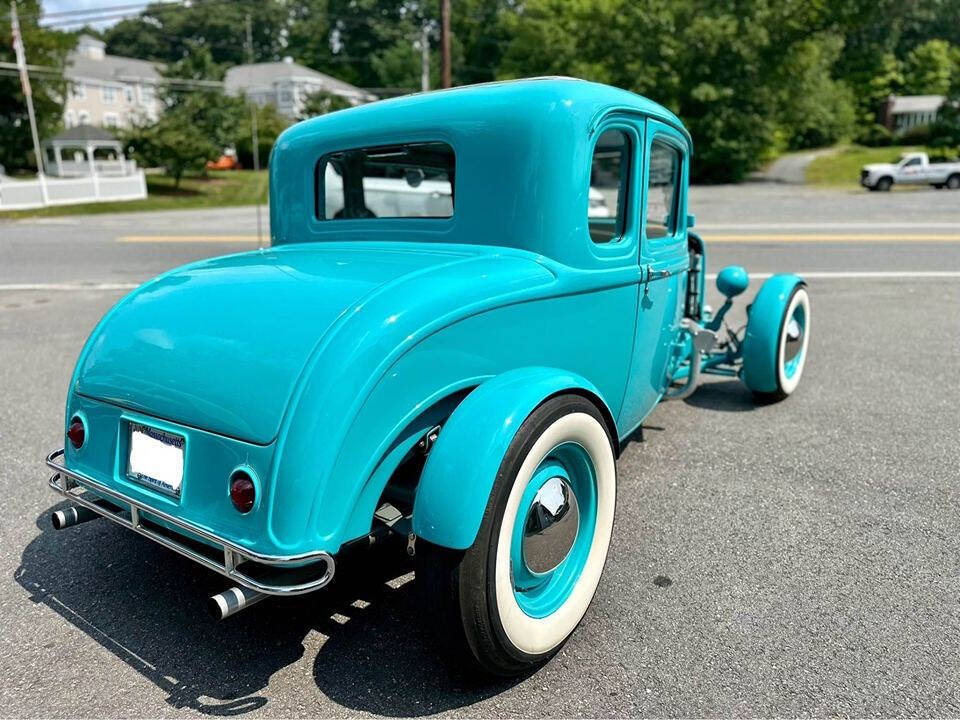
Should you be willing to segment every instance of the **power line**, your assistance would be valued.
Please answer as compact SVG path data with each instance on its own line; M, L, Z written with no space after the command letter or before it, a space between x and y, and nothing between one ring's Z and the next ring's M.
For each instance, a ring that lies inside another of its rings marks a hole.
M36 20L45 28L62 28L146 14L150 16L176 11L187 12L202 7L225 4L241 5L256 4L250 0L171 0L145 0L134 4L105 6L52 13L41 12L22 16L22 18ZM336 15L328 13L322 13L328 24L366 24L372 21L392 21L403 22L405 18L386 18L375 16ZM492 13L482 11L471 14L457 14L455 21L459 23L489 23ZM44 22L53 18L56 22Z
M139 2L130 4L95 7L49 13L42 9L38 12L22 14L21 18L36 21L51 19L58 19L62 22L66 22L68 18L83 16L94 16L106 14L114 14L121 11L129 13L134 12L143 12L149 9L152 12L168 8L186 8L188 0L142 0ZM208 4L200 0L193 0L195 4ZM156 7L149 8L150 4Z
M174 91L192 90L205 91L225 90L225 83L221 81L162 76L154 82L159 85L170 85ZM31 77L46 81L65 80L70 81L69 74L69 69L62 69L50 66L26 65ZM394 87L361 87L360 89L376 94L390 94L415 92L414 88ZM118 76L114 81L106 80L100 80L104 84L111 85L141 82L146 78L139 76ZM0 74L17 74L17 65L13 63L0 61ZM83 83L91 85L97 85L97 78L84 78ZM356 58L348 58L352 61L363 60Z
M35 14L24 16L34 18L41 17L45 19L71 16L94 14L106 11L110 11L129 10L137 8L143 9L154 0L144 0L134 4L106 6L98 8L88 8L66 11L62 11L50 13L42 11ZM173 0L173 2L178 4L184 2L184 0Z
M65 18L51 22L45 22L45 16L39 20L40 26L45 29L56 29L60 30L113 20L135 19L140 17L149 18L166 14L175 11L183 12L192 10L198 7L205 7L228 4L236 4L234 0L209 0L205 2L186 5L184 0L178 0L174 2L167 2L157 5L142 7L138 10L132 10L116 12L109 12L74 18Z
M64 11L43 16L45 20L48 16L60 19L56 22L43 25L44 28L57 29L73 26L80 26L94 22L133 15L147 18L172 12L186 12L200 8L227 4L240 5L245 4L234 0L177 0L160 3L149 0L133 4L107 6L82 10ZM358 23L369 23L373 20L384 20L380 18L357 17L324 13L326 22L332 26L336 24L347 25ZM330 63L357 63L370 64L374 62L374 58L343 55L333 55L325 60ZM457 15L456 22L489 22L491 13L482 11L471 16ZM168 78L163 82L182 85L190 84L195 86L206 84L211 87L218 87L215 81L196 81L186 78ZM509 47L510 41L503 38L496 38L489 35L475 35L473 39L502 47ZM469 71L486 71L491 68L470 66L460 64L459 68ZM97 15L96 13L105 11L111 13L107 15ZM47 71L62 72L49 67ZM499 10L492 14L500 14ZM396 19L403 22L401 18Z

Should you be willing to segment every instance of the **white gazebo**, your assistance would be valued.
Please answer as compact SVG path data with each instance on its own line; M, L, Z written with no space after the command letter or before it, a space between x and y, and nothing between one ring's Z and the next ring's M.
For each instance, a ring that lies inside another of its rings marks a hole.
M0 184L0 211L97 202L137 200L147 198L146 179L143 170L137 169L135 161L125 159L120 141L102 129L84 125L71 128L53 138L43 141L41 151L46 172L40 172L35 179L3 178Z
M122 176L135 171L135 163L125 159L121 142L104 129L84 124L67 129L54 137L43 141L42 150L47 175L57 177Z

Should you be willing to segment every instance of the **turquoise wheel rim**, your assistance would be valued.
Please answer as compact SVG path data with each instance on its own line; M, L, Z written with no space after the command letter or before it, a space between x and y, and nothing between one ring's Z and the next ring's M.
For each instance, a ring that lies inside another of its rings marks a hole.
M552 615L567 599L576 585L585 566L591 549L596 524L597 508L596 474L592 460L586 450L578 444L570 442L561 444L549 452L534 472L520 502L511 537L511 572L514 596L520 609L530 617L541 618ZM535 572L524 557L524 535L530 513L538 493L547 483L556 478L562 479L574 496L577 510L576 536L569 550L557 566L545 572Z
M792 379L802 362L804 351L804 340L807 329L807 318L803 303L797 303L791 316L787 321L784 330L787 335L784 345L783 361L784 369L784 376L788 379Z

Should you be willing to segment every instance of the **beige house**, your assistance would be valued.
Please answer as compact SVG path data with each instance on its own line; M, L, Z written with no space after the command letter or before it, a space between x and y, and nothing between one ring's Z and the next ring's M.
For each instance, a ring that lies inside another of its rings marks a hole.
M76 49L68 56L66 76L70 83L64 114L64 123L67 128L84 125L112 128L129 127L134 121L154 121L162 110L156 91L162 76L154 62L105 54L105 43L88 35L80 35Z
M317 92L324 92L342 97L353 105L357 105L376 100L376 96L358 87L298 64L288 57L281 62L268 62L234 66L227 71L224 83L226 92L236 95L244 95L259 105L273 104L279 113L291 118L298 118L308 96Z

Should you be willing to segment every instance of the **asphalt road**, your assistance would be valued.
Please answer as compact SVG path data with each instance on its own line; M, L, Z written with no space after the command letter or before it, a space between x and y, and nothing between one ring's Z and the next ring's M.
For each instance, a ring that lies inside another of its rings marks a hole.
M687 401L661 404L646 421L645 441L628 443L620 461L617 521L611 554L595 602L578 631L554 661L528 679L481 688L443 664L421 640L410 578L375 557L315 597L266 601L221 624L207 619L203 600L225 586L220 577L102 520L57 533L48 526L49 510L62 506L46 487L42 456L61 441L65 390L75 357L91 328L123 291L118 288L190 259L255 246L255 242L117 242L130 236L253 235L253 210L104 217L0 224L0 715L66 717L225 715L273 716L418 716L439 713L461 716L960 716L960 384L960 194L930 192L878 194L830 193L785 187L695 188L695 210L709 248L711 269L736 260L761 273L792 269L809 271L813 313L809 360L798 393L782 403L758 407L738 381L712 380Z

